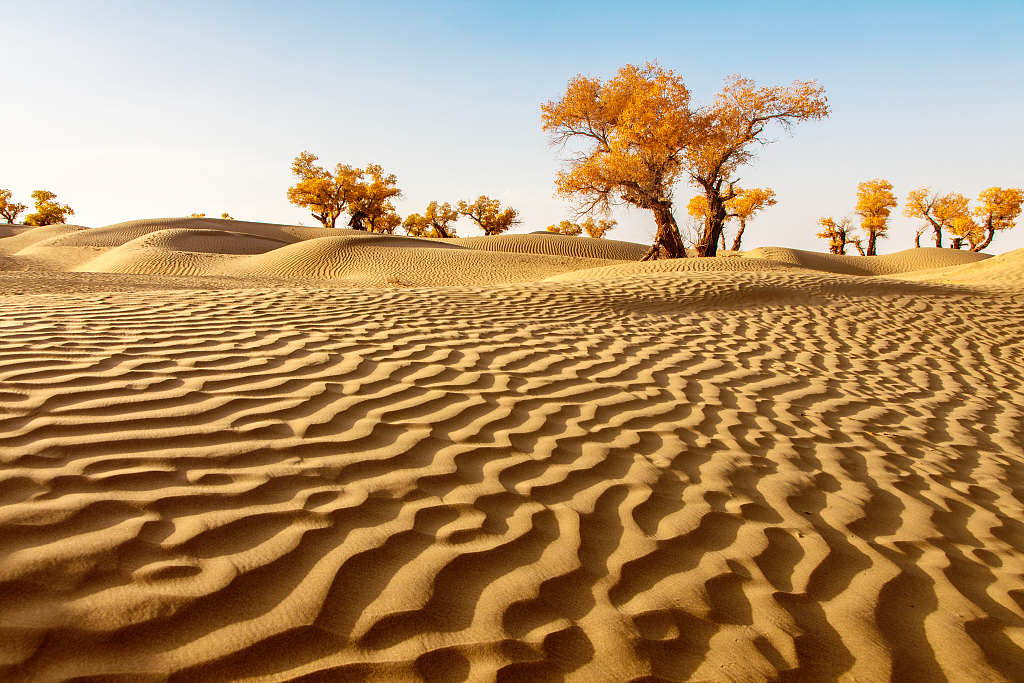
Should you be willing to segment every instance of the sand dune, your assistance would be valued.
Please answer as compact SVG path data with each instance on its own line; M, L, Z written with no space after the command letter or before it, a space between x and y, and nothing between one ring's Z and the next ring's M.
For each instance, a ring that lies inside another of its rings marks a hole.
M756 258L788 263L825 272L853 275L892 275L967 264L990 258L987 254L931 247L910 249L890 254L876 256L836 255L774 247L765 247L741 253L744 258Z
M463 238L458 238L451 241L457 244L475 249L513 253L541 254L612 260L635 261L641 258L648 251L648 246L614 240L560 235L552 233L512 234Z
M172 274L16 271L0 273L0 669L0 681L584 682L753 681L1018 681L1024 664L1024 302L1020 295L1021 251L992 258L921 250L865 261L771 248L717 259L631 263L574 255L471 248L463 240L425 241L346 234L292 241L269 229L231 230L191 225L150 230L114 246L81 246L108 268L171 268ZM406 287L431 280L468 286ZM853 267L888 277L836 273Z

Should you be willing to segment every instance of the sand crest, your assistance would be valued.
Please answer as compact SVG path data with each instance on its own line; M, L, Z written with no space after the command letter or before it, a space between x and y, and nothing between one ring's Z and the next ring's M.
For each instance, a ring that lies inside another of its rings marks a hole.
M0 273L0 670L3 681L569 681L1015 681L1024 667L1024 302L1020 295L1020 252L992 258L921 250L865 261L777 249L703 260L626 264L585 252L533 254L518 250L547 236L490 252L459 240L428 241L346 234L286 240L284 229L163 226L114 244L58 248L94 249L92 267L133 268L129 273L18 270ZM433 281L430 287L387 281L388 272Z

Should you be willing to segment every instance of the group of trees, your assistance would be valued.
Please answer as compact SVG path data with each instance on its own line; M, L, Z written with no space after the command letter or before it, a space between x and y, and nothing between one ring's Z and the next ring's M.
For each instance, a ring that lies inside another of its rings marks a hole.
M186 216L189 218L205 218L207 214L203 213L193 213ZM220 218L223 220L236 220L226 212L221 214Z
M66 223L67 218L74 215L74 211L67 205L62 205L56 201L56 194L47 190L37 190L30 194L35 203L35 212L27 215L24 221L24 225L41 226ZM22 213L26 211L28 207L22 203L13 202L13 193L7 189L0 189L0 216L7 220L7 224L13 224Z
M1024 193L1020 188L1010 188L990 187L979 194L977 206L971 211L967 198L956 192L941 194L925 187L910 192L902 215L927 221L916 233L915 246L920 247L921 236L931 227L935 247L943 247L943 230L950 235L950 248L961 249L966 243L971 251L981 251L990 245L996 232L1012 228L1021 213Z
M347 224L352 229L391 234L401 225L409 235L425 237L448 238L456 236L456 229L451 225L463 217L469 218L488 235L500 234L521 223L518 211L510 207L502 209L500 201L482 195L475 200L459 201L454 208L448 203L431 202L423 214L411 214L403 221L391 201L403 197L394 174L385 174L380 165L370 164L364 170L339 163L333 173L315 164L319 157L305 150L293 161L292 172L298 179L297 184L287 189L287 197L292 204L305 208L325 227L335 228L340 217L347 213L349 217Z
M596 220L591 216L587 216L582 222L578 223L566 219L557 224L551 225L546 228L547 232L571 236L579 236L585 232L589 238L602 238L606 237L608 231L612 229L618 222L613 219L604 219Z
M950 248L961 249L966 245L972 251L980 251L988 247L997 231L1006 230L1013 227L1021 212L1024 194L1020 188L990 187L978 196L978 206L971 210L968 199L956 192L941 194L925 186L909 193L903 212L905 217L926 220L916 233L915 246L920 247L921 236L931 228L935 247L943 247L943 232L950 235ZM840 218L824 217L818 220L822 230L815 235L828 240L832 254L846 254L846 245L853 245L861 255L877 255L877 240L887 237L890 213L898 204L892 184L883 179L875 179L858 184L857 201L854 213L860 218L859 235L851 217Z
M747 222L753 218L754 214L763 209L777 204L775 192L769 188L756 188L749 190L732 187L732 197L724 202L724 208L725 212L724 221L736 220L740 225L734 237L731 250L736 252L740 249ZM690 216L699 220L706 226L711 209L706 196L698 194L692 198L687 207ZM726 250L726 238L724 228L720 233L721 249Z
M553 144L570 153L555 180L558 194L575 202L579 216L610 212L612 205L625 205L653 212L657 228L656 241L643 259L658 258L662 250L671 258L687 255L672 208L675 186L684 178L697 188L703 199L692 204L691 213L703 221L695 245L699 256L715 256L727 219L740 217L736 200L742 198L737 170L754 159L758 148L772 142L765 133L772 122L789 131L795 123L827 117L830 112L823 89L813 81L796 81L791 87L757 87L752 80L735 75L727 79L724 89L709 105L691 106L689 90L675 73L649 61L645 66L627 65L610 81L579 75L569 81L565 94L559 99L542 105L543 126ZM740 220L741 230L755 210L771 205L763 198L759 207Z

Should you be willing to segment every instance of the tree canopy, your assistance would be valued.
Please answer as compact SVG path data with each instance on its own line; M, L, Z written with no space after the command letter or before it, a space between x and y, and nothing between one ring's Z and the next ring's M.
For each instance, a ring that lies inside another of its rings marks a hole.
M768 126L776 122L788 133L796 123L825 118L831 113L823 88L814 81L795 81L790 87L772 86L756 87L755 82L736 74L726 79L725 87L712 104L695 111L694 124L698 133L693 144L686 148L686 163L692 183L703 190L708 206L703 230L695 247L700 256L714 256L727 214L726 202L736 197L736 173L740 167L755 160L758 149L774 141L765 136Z
M41 226L66 223L66 219L76 213L67 205L62 205L56 201L56 194L47 190L38 190L30 193L35 203L35 212L26 216L25 225Z
M909 193L902 213L906 217L926 220L933 230L934 247L942 247L943 231L951 232L957 219L969 217L968 200L959 193L953 193L941 194L937 192L932 194L929 187L921 187Z
M16 221L18 216L28 208L25 204L13 202L12 198L13 196L12 191L7 189L0 189L0 216L7 220L8 224L12 224Z
M657 258L662 247L670 258L686 256L673 211L673 188L684 175L703 192L707 206L704 223L697 245L698 255L714 256L727 214L725 203L734 198L735 171L756 157L756 147L773 142L764 135L768 125L775 121L788 131L796 122L827 117L829 110L823 89L812 81L797 81L790 87L755 87L754 82L737 75L728 78L724 89L709 106L691 108L689 92L678 75L651 61L642 66L625 65L611 81L579 75L570 80L563 98L542 104L543 126L554 144L566 149L573 142L583 142L583 149L571 153L555 180L558 194L577 202L581 215L619 203L652 211L657 227L656 241L644 258Z
M361 174L368 180L357 183L355 196L350 200L348 210L351 215L349 225L352 229L391 234L402 222L390 200L400 198L403 192L398 188L395 175L391 174L385 175L380 165L370 164Z
M855 244L859 251L863 252L859 237L855 239L851 235L855 229L851 218L844 217L837 221L831 217L821 217L818 222L823 229L815 235L823 239L828 239L830 243L830 254L845 255L845 248L847 244Z
M992 242L995 232L1007 230L1015 226L1016 220L1020 215L1024 198L1024 192L1019 188L1010 188L990 187L979 195L978 200L980 204L972 213L981 220L977 225L983 236L978 243L972 243L972 251L980 251L988 247Z
M754 214L777 203L775 192L769 188L757 188L746 190L735 187L733 189L734 196L725 202L726 215L724 220L729 221L734 219L739 222L739 228L734 238L731 250L736 252L740 249L747 222L753 218ZM706 222L710 210L706 195L695 195L688 204L688 213L693 217ZM724 229L720 234L721 248L725 250L725 234Z
M996 232L1012 228L1021 211L1021 205L1024 200L1024 192L1018 188L991 187L981 193L978 198L979 205L971 211L968 199L956 191L944 194L934 193L926 186L909 193L903 212L903 216L925 220L932 229L935 247L942 247L943 231L950 236L950 248L960 249L966 244L974 251L981 251L990 245Z
M422 215L415 213L408 215L402 225L408 235L420 237L441 238L453 238L457 236L455 228L450 225L457 221L461 215L448 203L440 204L436 201L431 201Z
M287 190L287 196L290 203L308 209L314 217L325 227L334 228L339 217L344 213L348 206L358 195L363 171L348 165L336 164L334 174L315 164L318 157L307 151L303 151L292 163L292 174L298 178L299 182Z
M604 238L609 230L613 228L618 222L613 219L605 219L595 220L592 216L588 216L580 223L576 223L566 219L557 224L549 226L545 229L549 232L571 236L577 236L581 235L585 232L589 238Z
M892 191L893 187L891 183L883 179L875 179L858 184L856 214L861 217L861 228L867 236L867 255L877 255L877 240L887 236L889 217L892 209L897 205L897 201Z
M484 231L485 235L497 235L508 231L512 226L521 224L518 211L510 207L502 211L500 201L481 195L474 201L459 201L457 207L458 213L471 219Z
M678 76L654 62L641 67L631 64L624 67L609 81L579 75L570 80L562 98L542 105L543 129L550 134L552 143L565 149L571 142L582 141L585 148L569 157L565 169L558 171L555 183L558 194L577 202L581 214L596 210L609 211L612 205L625 204L653 212L658 231L649 257L656 257L661 246L671 258L685 256L685 251L672 210L673 189L683 172L683 151L691 142L694 132L691 124L690 93Z
M370 164L364 169L338 163L332 173L315 164L319 158L306 150L293 161L292 173L300 180L286 191L291 204L305 208L325 227L335 228L340 216L347 211L350 217L347 225L353 229L387 233L391 233L402 223L390 199L402 197L402 193L393 174L385 174L380 165Z

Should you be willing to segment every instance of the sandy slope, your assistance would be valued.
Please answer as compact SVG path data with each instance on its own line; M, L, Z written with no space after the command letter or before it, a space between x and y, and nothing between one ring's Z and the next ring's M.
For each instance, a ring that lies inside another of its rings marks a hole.
M490 252L463 243L426 247L346 235L293 240L265 231L162 227L96 250L98 260L137 250L155 262L265 263L244 277L12 271L0 274L0 677L10 681L845 681L1019 681L1024 667L1024 319L1017 252L986 260L923 249L873 261L832 259L793 250L764 250L704 261L576 267L599 257L582 241L573 253ZM520 283L426 288L338 288L418 264L424 277L471 280L510 257L522 259ZM822 264L891 276L834 274ZM574 267L550 279L551 257Z

